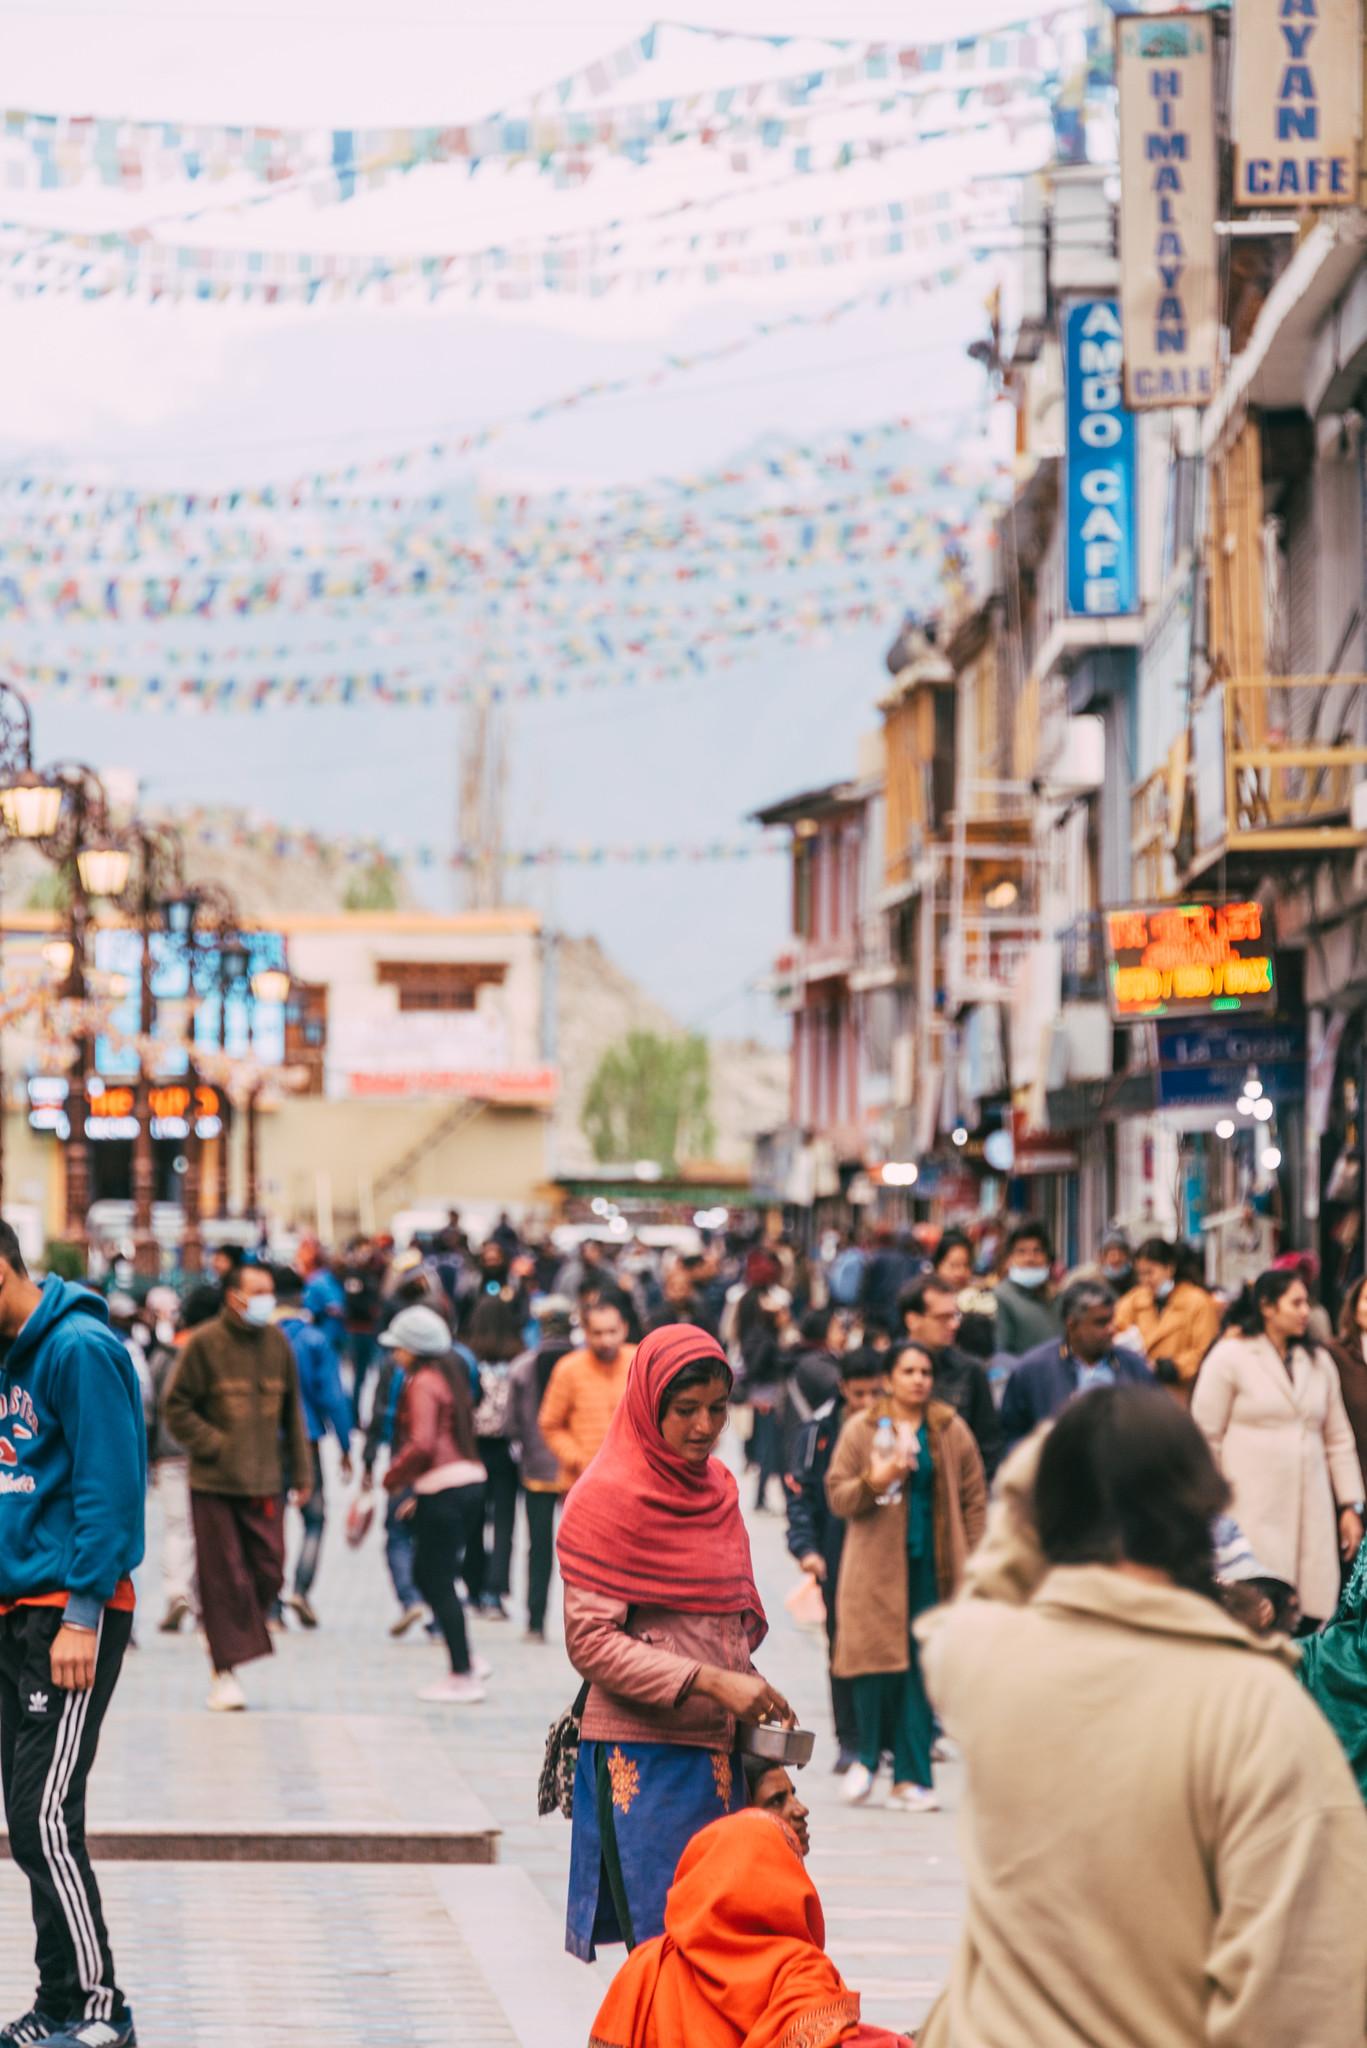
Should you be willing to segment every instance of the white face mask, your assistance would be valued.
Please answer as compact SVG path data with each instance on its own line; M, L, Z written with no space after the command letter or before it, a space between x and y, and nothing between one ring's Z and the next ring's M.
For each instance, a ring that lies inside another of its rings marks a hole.
M1044 1284L1048 1279L1049 1273L1047 1268L1013 1266L1008 1269L1008 1278L1012 1284L1025 1289L1032 1290Z
M243 1311L243 1319L251 1326L261 1328L269 1325L276 1308L276 1297L272 1294L255 1294L246 1300Z
M1164 1303L1174 1290L1175 1281L1170 1279L1160 1283L1152 1290L1156 1301Z

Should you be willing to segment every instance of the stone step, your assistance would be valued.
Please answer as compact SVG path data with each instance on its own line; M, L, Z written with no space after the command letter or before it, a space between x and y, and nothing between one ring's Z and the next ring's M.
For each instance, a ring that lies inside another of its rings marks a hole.
M124 1714L114 1711L106 1723L88 1794L88 1838L94 1858L114 1861L460 1864L492 1864L498 1858L499 1825L451 1760L459 1751L422 1722L368 1716L272 1714Z

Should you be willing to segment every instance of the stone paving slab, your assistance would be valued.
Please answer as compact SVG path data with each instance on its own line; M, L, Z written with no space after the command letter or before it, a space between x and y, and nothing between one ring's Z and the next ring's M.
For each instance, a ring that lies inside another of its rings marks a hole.
M377 1870L342 1867L274 1874L265 1893L259 1872L182 1866L108 1868L100 1876L117 1966L146 2048L426 2048L584 2048L601 1991L591 1975L554 1951L555 1919L523 1872L493 1868L459 1871ZM8 1938L0 1947L0 2006L6 2019L28 2008L33 1990L24 1888L12 1868L0 1865L0 1912Z
M498 1823L461 1775L435 1731L405 1726L398 1769L394 1722L377 1716L245 1714L218 1717L210 1730L207 1714L142 1711L112 1713L106 1725L87 1806L92 1854L109 1858L160 1859L486 1863L497 1860Z

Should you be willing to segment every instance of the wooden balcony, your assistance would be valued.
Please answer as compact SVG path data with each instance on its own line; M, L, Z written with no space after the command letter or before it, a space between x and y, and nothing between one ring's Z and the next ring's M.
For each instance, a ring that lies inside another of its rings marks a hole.
M1300 852L1367 846L1367 833L1351 823L1353 787L1367 775L1367 676L1295 676L1231 679L1206 696L1195 720L1196 866L1203 866L1214 854ZM1223 809L1201 800L1210 790L1209 755L1218 740L1223 750Z

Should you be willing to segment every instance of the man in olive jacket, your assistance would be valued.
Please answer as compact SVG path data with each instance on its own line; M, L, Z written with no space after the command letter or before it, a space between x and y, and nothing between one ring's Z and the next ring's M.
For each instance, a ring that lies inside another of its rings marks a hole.
M267 1618L279 1594L284 1572L283 1498L287 1489L301 1508L308 1498L312 1475L311 1450L293 1353L283 1332L269 1324L276 1302L268 1269L244 1264L228 1275L222 1314L196 1332L186 1347L162 1403L166 1427L187 1453L203 1622L214 1671L207 1704L214 1711L240 1711L247 1703L234 1672L239 1665L272 1652Z

